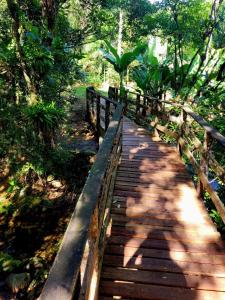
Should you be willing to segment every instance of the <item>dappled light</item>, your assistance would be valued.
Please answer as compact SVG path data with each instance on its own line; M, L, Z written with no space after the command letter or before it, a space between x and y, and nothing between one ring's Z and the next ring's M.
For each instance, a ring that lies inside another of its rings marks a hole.
M111 235L108 242L103 260L103 266L100 285L100 300L108 296L117 299L185 299L189 300L212 299L224 299L225 295L224 281L225 277L225 257L224 244L209 217L202 200L198 197L197 192L191 178L179 157L176 149L161 142L153 142L145 131L141 130L141 135L137 134L139 128L125 117L123 131L123 147L120 164L118 168L111 211L112 219Z
M29 0L2 0L0 7L0 300L113 300L225 300L225 67L225 0Z

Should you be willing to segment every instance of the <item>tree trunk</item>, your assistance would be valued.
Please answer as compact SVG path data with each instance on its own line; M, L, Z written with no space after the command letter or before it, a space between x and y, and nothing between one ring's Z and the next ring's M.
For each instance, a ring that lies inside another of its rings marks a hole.
M119 15L119 24L118 39L118 47L117 51L119 56L121 56L122 52L122 48L123 32L123 23L124 13L122 9L123 8L120 8Z
M26 64L23 52L23 50L20 44L20 36L19 29L20 25L19 16L19 8L17 4L12 0L7 0L7 4L12 20L12 30L14 38L15 38L16 50L17 57L25 80L29 96L28 101L29 105L35 104L37 101L37 90L34 82L33 82Z
M57 12L57 5L55 0L42 0L42 13L43 19L46 19L48 28L49 31L52 32L54 28L55 23L55 19Z

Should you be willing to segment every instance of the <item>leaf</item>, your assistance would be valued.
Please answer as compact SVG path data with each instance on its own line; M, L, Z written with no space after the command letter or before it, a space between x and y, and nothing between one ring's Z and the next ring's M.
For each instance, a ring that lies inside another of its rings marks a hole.
M120 65L121 72L126 71L128 66L136 59L135 54L134 56L133 52L126 52L128 53L124 53L121 58Z
M132 51L134 56L136 57L134 58L138 58L138 56L142 54L143 55L145 53L148 46L147 44L140 44L136 47L134 47L136 48Z
M103 49L101 48L100 50L103 54L104 58L110 63L113 65L115 65L116 61L115 57L111 55L111 54L107 52Z
M118 61L120 60L119 54L118 56L117 50L109 43L111 42L105 41L105 43L110 52L113 54L117 62Z

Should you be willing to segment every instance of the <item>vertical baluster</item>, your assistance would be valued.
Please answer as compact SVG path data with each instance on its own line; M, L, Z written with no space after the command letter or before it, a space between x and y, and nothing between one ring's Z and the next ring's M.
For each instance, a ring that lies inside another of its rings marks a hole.
M179 134L177 146L177 148L180 154L181 157L182 155L182 148L181 148L179 143L179 139L184 137L185 131L185 129L187 125L187 114L182 108L180 115L180 119L179 132L178 130Z
M100 102L101 100L100 95L97 95L96 98L96 132L98 141L99 141L100 135L101 133L100 122L101 106L100 108L101 103Z
M140 96L141 98L140 94L137 94L136 97L136 113L135 111L136 116L136 120L137 122L139 118L140 108Z
M122 100L125 106L124 111L124 113L126 113L128 109L128 91L125 91L124 94L124 96Z
M105 102L105 131L106 131L109 125L110 119L110 102L107 100L105 100L106 104Z
M153 123L154 124L153 127L153 137L159 139L160 137L159 138L159 133L156 127L159 121L158 116L158 103L157 103L158 101L154 99L152 110L152 114L156 116L155 117Z
M113 99L113 93L112 88L113 87L109 86L108 93L108 97L109 99Z
M143 102L142 115L145 119L146 115L146 96L143 97Z
M92 121L94 124L95 114L95 106L94 108L95 100L94 102L95 93L91 93L91 115Z
M86 90L86 113L85 118L87 122L90 122L90 102L89 104L90 98L90 93L88 87Z
M210 134L211 133L209 133L205 131L204 135L204 139L202 152L202 156L200 162L200 169L206 176L208 179L209 167L209 162L211 149L213 140ZM204 187L200 179L199 179L197 187L197 190L200 197L203 197L204 195Z

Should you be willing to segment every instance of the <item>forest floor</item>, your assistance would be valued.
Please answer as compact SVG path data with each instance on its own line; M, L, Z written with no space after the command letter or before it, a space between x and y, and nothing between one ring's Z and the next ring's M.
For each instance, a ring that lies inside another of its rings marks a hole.
M0 300L29 299L34 300L39 295L47 276L78 198L89 172L90 168L94 161L97 150L97 145L95 141L94 135L89 125L84 121L85 113L85 101L81 94L81 98L73 97L72 101L73 103L69 112L69 121L63 129L59 137L59 141L62 147L68 151L70 157L65 159L65 167L58 176L48 175L47 178L40 177L34 179L29 187L28 191L23 189L11 191L7 174L7 167L0 175L0 274Z

